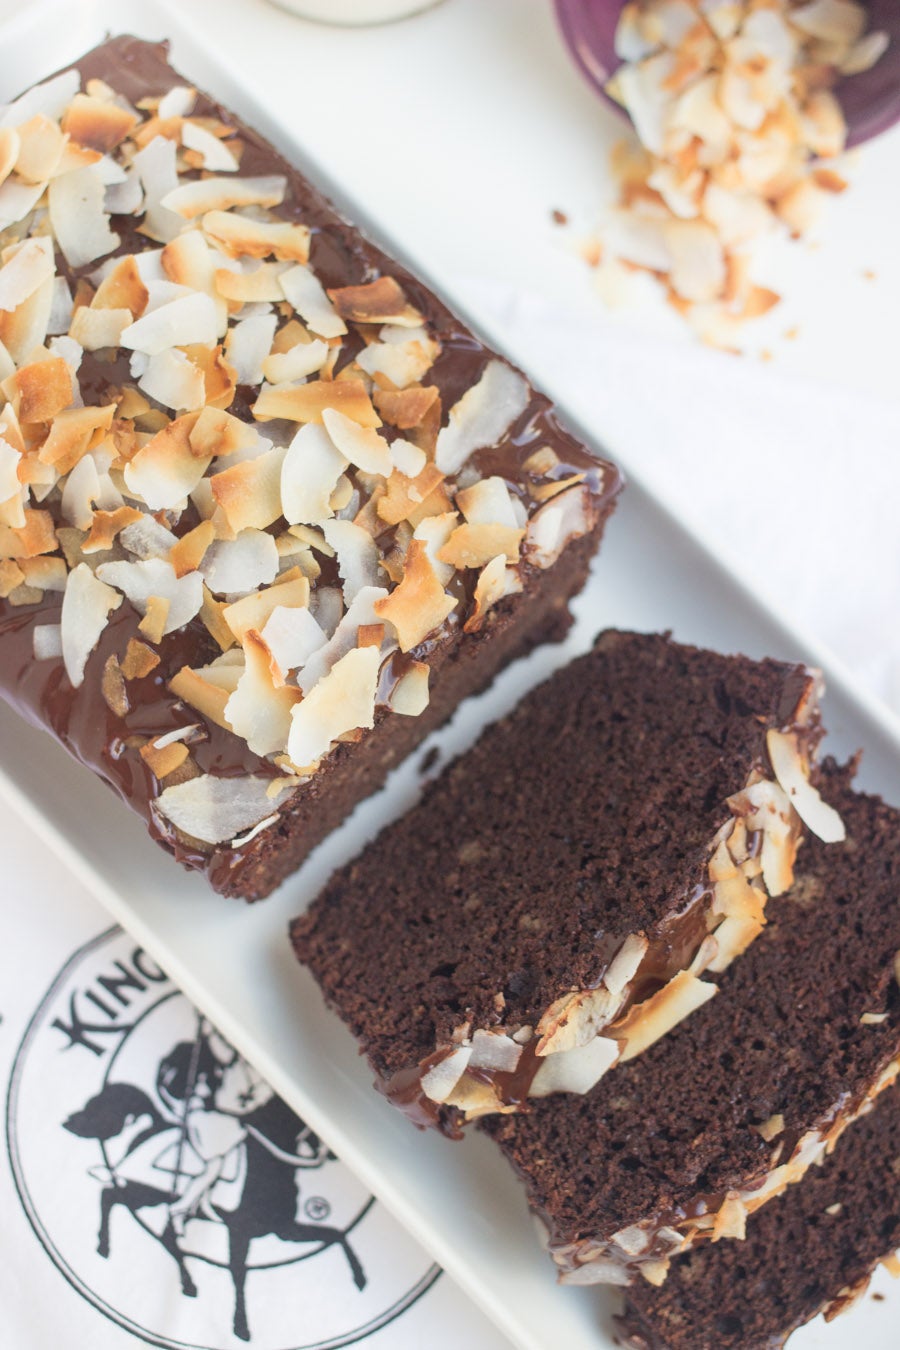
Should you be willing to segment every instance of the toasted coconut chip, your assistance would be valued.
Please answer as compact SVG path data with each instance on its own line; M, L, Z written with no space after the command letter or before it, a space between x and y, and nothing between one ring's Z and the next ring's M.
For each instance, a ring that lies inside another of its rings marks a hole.
M409 716L419 716L428 706L430 699L429 683L430 669L426 663L414 661L396 683L390 697L390 708L397 714Z
M160 663L160 656L141 641L131 637L128 643L125 656L121 663L123 677L127 680L146 678ZM159 748L187 734L193 728L182 728L163 737L158 737L156 743Z
M505 554L500 554L489 562L480 573L474 592L474 604L472 612L464 624L464 632L469 633L480 631L490 610L502 599L509 595L522 591L522 582L515 569L507 567Z
M373 393L373 400L378 411L385 421L401 430L410 430L418 428L438 398L438 389L433 386L414 385L411 387L394 391L381 389L376 389Z
M268 382L274 385L301 380L320 371L329 358L330 349L325 342L317 339L310 342L299 342L287 351L268 355L263 362L263 375Z
M770 729L767 733L767 748L776 778L800 817L814 835L826 843L840 842L846 838L845 828L837 811L823 800L815 787L810 783L796 735Z
M373 728L380 659L379 649L372 647L352 649L339 659L331 669L292 710L292 722L288 744L288 754L293 764L302 769L316 764L339 737L350 731Z
M220 211L212 211L203 216L202 229L228 256L264 258L271 255L279 260L307 264L309 252L310 232L307 226L282 221L262 222Z
M108 216L105 210L105 184L97 166L87 166L51 180L48 191L48 205L50 220L57 242L70 266L77 268L106 255L119 245L120 237L110 229Z
M425 452L408 441L398 438L391 443L389 448L391 460L394 467L407 479L415 479L425 468L427 462Z
M142 559L154 557L166 558L178 542L175 535L151 516L143 514L139 521L125 527L121 532L120 541L129 552Z
M245 271L220 268L215 273L216 293L239 306L248 303L281 301L283 297L279 280L285 264L261 262Z
M3 381L2 390L11 403L20 422L50 422L71 403L73 396L73 385L69 367L61 357L51 357L20 367L15 374Z
M582 1094L589 1092L618 1059L620 1048L617 1042L597 1035L585 1045L545 1056L533 1079L529 1092L530 1097L544 1097L557 1092L571 1092Z
M328 290L328 295L340 317L353 322L365 324L380 323L415 329L423 324L423 315L408 302L402 287L393 277L383 276L372 282Z
M528 561L541 568L547 568L555 562L568 543L588 533L593 527L595 516L590 493L585 485L578 485L559 494L541 507L532 517L527 528L525 538L525 553Z
M589 1044L615 1013L621 1000L604 988L596 988L567 995L555 1001L540 1019L535 1034L540 1037L534 1051L539 1057L567 1052Z
M67 334L73 313L73 297L67 281L64 277L53 277L52 301L47 324L47 333L58 337ZM4 376L7 372L2 370L2 362L0 362L0 371Z
M235 733L243 738L255 754L264 755L284 750L291 727L291 711L302 698L300 690L273 678L272 655L259 633L251 629L244 636L243 647L246 663L245 669L225 708L225 715Z
M115 309L111 308L96 309L86 306L81 306L73 314L69 328L69 334L85 351L95 351L107 348L114 348L120 346L123 332L132 324L132 312L126 308ZM195 405L173 404L166 405L172 407L186 407Z
M233 153L225 143L202 126L195 122L184 121L181 136L183 146L198 153L202 159L202 168L212 172L236 172L239 168L239 162Z
M8 355L16 365L23 363L36 348L42 346L47 335L55 288L54 280L48 277L33 293L12 312L0 312L0 339ZM1 196L7 184L0 188Z
M152 356L157 355L169 348L197 343L209 346L216 344L218 325L215 304L209 296L199 292L181 296L145 314L126 328L121 335L121 346Z
M670 220L665 223L663 233L671 258L669 277L674 290L686 300L701 302L713 300L721 295L725 284L725 265L722 244L711 226L702 221Z
M434 572L424 542L413 537L408 547L402 581L387 597L375 603L376 614L394 625L401 651L407 652L413 649L431 633L440 627L456 607L457 601L445 593Z
M621 995L635 975L649 947L649 941L641 934L630 934L612 960L603 975L603 984L614 995Z
M336 447L323 427L311 424L301 427L292 440L283 461L280 488L283 514L290 524L317 523L333 516L330 499L336 485L348 462Z
M481 1070L491 1072L512 1072L516 1069L523 1049L504 1033L493 1030L478 1029L473 1033L471 1047L472 1053L467 1067L471 1070Z
M429 1069L421 1078L421 1088L425 1096L431 1100L440 1104L444 1104L451 1095L465 1072L472 1054L472 1047L460 1046L452 1051Z
M18 563L11 558L3 558L0 562L0 597L6 598L24 582L24 574Z
M427 464L421 473L413 480L398 471L391 474L387 484L387 491L377 500L376 509L378 518L393 526L403 520L409 520L416 524L424 516L442 513L450 504L445 493L438 494L437 490L443 485L444 475L432 464ZM426 509L432 497L435 503L434 510Z
M340 592L327 588L318 589L312 596L314 615L322 631L332 633L326 644L316 649L303 665L296 681L305 695L323 678L346 653L358 646L359 629L380 622L375 605L389 594L384 587L367 587L360 591L343 615ZM329 597L333 598L334 606L327 604Z
M438 434L435 461L438 468L446 474L455 474L475 450L497 444L527 407L529 396L528 387L522 376L497 359L490 361L477 384L471 387L450 411L448 424Z
M85 455L68 474L62 494L60 508L63 519L79 529L88 530L92 529L94 511L93 506L100 494L100 483L95 461L90 455Z
M152 511L175 508L192 492L203 476L209 463L209 459L196 457L191 450L189 435L196 419L196 414L189 413L169 423L139 450L124 468L124 478L129 491L141 497Z
M225 340L226 355L235 370L238 383L245 385L259 385L263 379L263 364L270 350L277 324L277 317L273 315L256 315L242 319L230 328Z
M146 603L146 613L139 623L138 627L140 632L152 643L159 644L165 634L168 621L169 607L169 600L159 596L150 596Z
M83 683L86 662L107 624L109 613L121 606L122 598L112 587L96 577L86 564L80 563L69 575L61 609L60 622L61 649L64 665L71 684L77 688Z
M873 31L866 34L854 45L849 54L840 64L841 73L846 76L861 73L873 67L880 59L890 44L889 34L882 31Z
M66 144L66 139L56 122L40 113L27 122L18 126L19 151L15 166L16 173L28 183L43 184L57 172Z
M45 625L36 625L33 630L33 652L37 661L61 658L63 654L61 632L61 624L47 624Z
M0 132L0 185L4 182L13 170L19 153L20 143L17 131L11 127L1 127Z
M811 36L825 41L852 45L860 39L866 26L866 15L864 7L849 0L814 0L807 4L793 7L790 12L790 23Z
M622 1046L621 1062L625 1063L642 1053L718 992L716 985L699 979L689 971L681 971L667 984L648 999L632 1008L613 1030Z
M135 561L118 561L103 563L97 568L97 577L122 591L140 614L146 615L151 597L169 602L162 636L179 629L199 612L202 601L202 580L197 572L178 578L170 562L156 558Z
M22 485L18 476L19 465L22 457L19 451L0 436L0 502L5 502L15 494L20 493Z
M300 577L288 582L280 582L261 591L255 591L224 607L222 613L225 621L236 639L241 643L246 632L251 629L259 631L266 641L264 630L269 619L276 608L307 607L310 597L310 587L308 579Z
M25 525L8 530L4 528L0 533L0 557L12 557L17 559L21 566L21 560L57 551L58 543L52 517L48 511L26 508L23 513L25 518Z
M308 608L294 606L286 594L284 605L279 604L272 609L262 630L261 635L278 667L284 674L304 666L314 653L322 649L327 643L326 635ZM290 588L277 586L262 594L269 596Z
M45 184L25 184L11 178L0 184L0 232L24 219L38 203L46 188Z
M417 385L429 371L440 349L438 344L427 336L424 329L420 333L405 335L406 340L399 342L382 342L369 344L356 358L357 364L372 377L383 376L400 391L411 385ZM435 388L432 397L438 395Z
M206 394L204 374L181 350L171 348L149 358L146 369L138 381L139 388L151 398L177 413L197 411L203 408ZM130 325L131 320L129 311L118 311L126 315L125 326ZM115 311L100 311L102 315ZM93 313L83 310L78 313Z
M95 309L128 310L135 319L143 313L149 301L149 292L139 272L137 262L133 255L129 255L116 261L112 268L101 281L91 302L91 307Z
M156 778L161 781L172 773L182 765L189 755L188 747L182 743L176 742L161 747L153 742L148 742L139 749L142 758Z
M247 528L264 529L282 515L281 492L282 466L287 454L287 448L282 447L271 450L251 460L246 460L216 474L210 479L213 495L223 512L231 528L236 531Z
M355 379L344 379L337 381L319 380L305 384L263 388L253 408L254 416L260 420L279 418L302 423L321 423L325 411L329 409L339 411L361 427L372 428L379 426L380 422L363 382Z
M201 412L189 434L190 451L197 457L203 459L226 456L250 449L258 444L259 438L255 428L222 409L206 407Z
M331 439L341 454L363 472L388 477L392 471L391 455L387 441L376 432L370 424L363 426L334 407L325 407L322 412L322 420Z
M16 126L41 113L57 122L80 89L80 73L76 70L68 70L38 85L33 86L18 98L4 108L0 117L0 126Z
M62 130L67 133L73 141L103 153L111 151L128 136L138 121L138 115L114 102L78 93L67 107L62 119Z
M215 593L231 596L244 595L262 585L270 585L278 574L279 565L277 548L273 537L264 531L250 528L240 531L234 540L218 540L208 550L200 569L210 590Z
M240 677L240 670L235 667L235 676L232 688L226 688L204 677L204 673L184 666L169 682L169 689L177 698L200 713L211 722L227 730L231 729L224 712L229 696Z
M438 551L439 560L459 569L482 567L499 556L504 556L507 562L512 563L518 561L520 544L525 532L505 525L473 524L466 523L457 527L448 540Z
M134 156L133 167L139 178L144 191L144 212L141 231L152 239L165 243L175 238L183 228L184 220L179 214L162 205L162 200L178 187L177 162L177 146L163 136L156 136Z
M334 308L315 274L305 265L299 264L281 275L280 281L284 296L293 308L316 334L323 338L340 337L348 331L346 325Z
M188 116L193 110L196 100L196 90L190 86L176 85L169 89L160 100L156 110L158 117L164 120L171 118Z
M286 178L280 175L258 177L234 178L211 177L186 183L167 193L162 202L163 208L176 212L190 221L211 211L226 211L233 207L259 206L273 207L281 204L286 188Z
M0 271L0 310L13 311L33 294L44 281L54 276L54 266L52 242L46 238L35 238L26 240L7 255L7 259Z
M117 536L125 527L141 519L141 513L135 509L127 506L123 506L111 512L100 510L94 511L90 524L90 532L82 545L82 552L87 555L109 549ZM90 459L84 459L77 467L91 463Z
M282 792L274 799L267 796L268 779L261 776L233 777L223 778L202 774L185 782L166 788L153 803L153 808L182 833L211 845L224 843L272 816L272 805L280 805L287 794Z
M793 867L797 845L794 823L796 819L789 799L779 784L763 780L754 784L736 797L729 800L729 805L745 816L748 828L762 831L762 844L760 852L763 879L769 895L773 898L785 893L793 883Z
M343 582L343 593L345 603L348 607L364 587L376 587L379 582L379 554L375 542L366 530L348 520L331 519L325 521L322 527L324 536L338 558L339 572Z
M477 481L470 487L460 490L456 496L456 503L468 523L474 525L500 525L515 528L520 524L515 512L509 490L504 479L496 476Z
M211 521L201 521L198 525L180 538L170 551L169 559L178 578L198 569L207 550L215 538L215 528Z

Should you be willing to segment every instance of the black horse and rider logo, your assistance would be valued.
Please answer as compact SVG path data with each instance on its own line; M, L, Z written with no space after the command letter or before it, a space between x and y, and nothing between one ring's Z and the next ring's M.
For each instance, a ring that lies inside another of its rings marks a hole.
M8 1106L8 1140L18 1192L42 1244L72 1284L113 1321L157 1343L219 1350L249 1342L260 1350L311 1350L354 1343L393 1319L428 1288L438 1273L315 1134L119 930L111 930L76 954L45 998L23 1040L13 1074ZM402 1281L382 1257L386 1240L394 1244L405 1271ZM66 1200L62 1204L52 1178L65 1172Z

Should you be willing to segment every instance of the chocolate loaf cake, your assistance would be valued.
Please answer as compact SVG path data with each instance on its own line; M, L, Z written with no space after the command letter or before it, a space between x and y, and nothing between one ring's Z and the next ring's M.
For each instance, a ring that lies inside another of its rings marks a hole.
M561 427L548 400L473 335L429 290L349 224L272 146L170 67L165 47L122 36L7 106L0 115L0 612L0 694L106 780L182 863L205 871L216 889L252 899L267 894L433 728L515 656L566 631L568 600L581 586L620 487L620 475Z
M637 1350L780 1350L792 1332L822 1312L829 1321L862 1296L878 1263L884 1260L895 1274L900 1268L896 1254L900 1244L900 1182L897 1175L900 1152L900 1092L896 1087L884 1094L872 1111L841 1138L833 1154L775 1202L751 1218L744 1242L701 1247L674 1262L666 1284L659 1290L642 1283L629 1290L620 1324L625 1343Z
M296 955L310 966L327 999L360 1039L383 1091L421 1126L434 1125L451 1134L481 1114L516 1111L528 1097L589 1090L615 1062L633 1059L717 990L701 973L722 970L763 930L766 900L789 887L803 819L828 839L842 836L841 822L808 779L820 731L816 674L804 667L716 654L676 644L664 637L610 632L601 635L592 651L555 674L445 772L407 816L390 827L353 863L341 870L291 931Z
M528 1115L483 1122L527 1184L531 1204L549 1232L549 1248L566 1282L627 1284L639 1273L655 1284L663 1281L672 1257L696 1244L744 1236L746 1216L802 1176L896 1076L900 1065L900 991L898 987L900 814L877 799L852 793L848 773L825 761L822 790L846 823L847 839L827 846L812 837L804 843L793 890L767 907L767 927L752 948L721 977L719 995L666 1040L583 1097L569 1096L535 1104Z

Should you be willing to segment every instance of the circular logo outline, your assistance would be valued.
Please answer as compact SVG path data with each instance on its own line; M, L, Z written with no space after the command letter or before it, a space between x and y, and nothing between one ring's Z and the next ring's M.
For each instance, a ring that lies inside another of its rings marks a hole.
M221 1347L174 1339L141 1327L128 1316L105 1302L69 1264L56 1247L33 1203L22 1165L17 1134L16 1110L25 1060L40 1027L42 1016L76 968L88 955L124 931L115 923L79 946L69 957L54 978L28 1021L14 1057L5 1103L5 1135L13 1182L24 1213L41 1247L71 1288L98 1312L118 1327L160 1350L221 1350ZM434 1262L413 1286L387 1309L356 1330L312 1342L295 1343L282 1350L338 1350L356 1344L390 1324L411 1307L433 1286L443 1273L441 1267Z

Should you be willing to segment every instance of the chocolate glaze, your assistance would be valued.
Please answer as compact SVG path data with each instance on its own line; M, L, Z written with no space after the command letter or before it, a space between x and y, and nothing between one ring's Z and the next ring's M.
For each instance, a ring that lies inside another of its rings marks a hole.
M46 593L40 604L16 607L0 599L0 695L31 722L51 732L77 758L101 776L123 800L147 820L151 833L187 866L204 869L217 889L233 884L235 863L257 851L261 835L238 851L221 847L211 852L181 839L151 807L160 786L146 767L132 738L158 735L184 725L201 722L206 738L190 748L200 771L223 776L251 773L273 775L280 771L248 750L245 742L172 699L165 684L184 665L198 666L218 655L218 649L199 619L165 638L157 649L162 662L146 679L128 682L129 712L121 718L108 708L101 691L101 672L109 655L123 656L129 638L137 635L138 616L126 600L114 615L87 664L84 683L74 691L59 660L34 661L32 651L34 625L58 622L59 594ZM363 283L385 272L398 279L412 302L424 313L442 349L427 379L439 387L444 413L474 383L493 354L418 280L341 217L328 200L259 135L207 95L199 92L194 115L216 117L238 128L243 147L241 175L285 174L289 184L279 216L303 221L312 231L310 263L326 288ZM533 510L535 504L524 490L529 478L520 465L538 445L551 445L561 462L558 473L583 472L596 497L597 517L607 514L622 482L614 467L599 460L558 422L548 398L534 391L528 406L499 446L474 454L470 462L483 474L500 474ZM84 81L99 77L134 103L187 82L167 61L167 46L124 36L105 43L74 63ZM102 405L130 379L127 355L109 361L86 352L78 377L85 403ZM135 253L148 245L133 216L112 216L110 225L122 238L116 254ZM428 660L441 648L460 641L458 612L453 612L442 631L411 654ZM229 410L249 422L256 390L240 387ZM382 684L385 698L402 670L395 662ZM56 267L72 281L79 276L58 255ZM183 534L194 522L186 511L174 531ZM475 577L470 573L463 598L470 599ZM535 571L525 559L523 577ZM397 433L387 426L382 430L389 439ZM345 344L350 360L354 349L349 340Z

